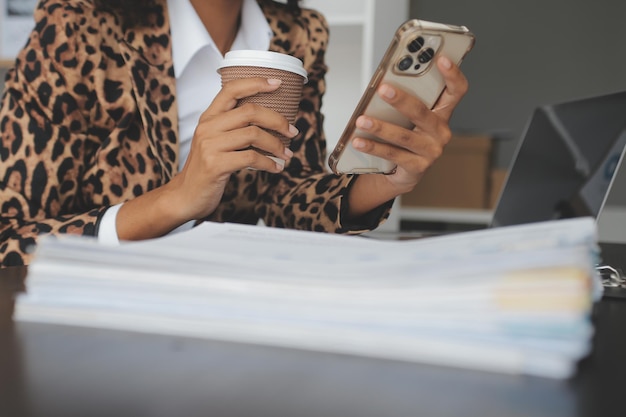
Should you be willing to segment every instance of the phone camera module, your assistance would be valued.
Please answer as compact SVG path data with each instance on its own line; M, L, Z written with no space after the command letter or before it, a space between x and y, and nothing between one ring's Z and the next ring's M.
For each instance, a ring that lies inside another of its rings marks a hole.
M413 64L413 58L410 56L404 56L404 57L400 59L397 66L400 71L405 71L409 69Z
M420 63L424 64L430 61L431 61L434 56L435 52L432 47L431 49L430 47L425 49L419 53L417 58Z
M414 53L420 50L423 46L425 42L423 37L419 36L412 41L408 44L407 48L409 52Z

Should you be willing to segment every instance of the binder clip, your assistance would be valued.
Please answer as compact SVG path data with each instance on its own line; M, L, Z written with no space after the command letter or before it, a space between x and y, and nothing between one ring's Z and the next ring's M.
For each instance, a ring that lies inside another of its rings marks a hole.
M601 265L596 267L601 277L603 287L615 287L626 288L626 279L623 274L622 271L609 265Z
M626 278L621 270L608 265L600 265L596 267L596 269L600 275L601 280L604 291L604 296L607 297L626 298Z

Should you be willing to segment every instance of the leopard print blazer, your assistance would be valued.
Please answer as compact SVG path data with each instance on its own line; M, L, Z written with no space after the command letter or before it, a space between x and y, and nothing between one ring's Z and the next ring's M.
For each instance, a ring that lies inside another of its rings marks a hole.
M114 15L95 10L91 0L41 0L35 11L35 27L7 76L0 109L0 205L0 262L2 266L28 264L32 257L32 249L40 235L66 233L97 235L99 220L108 207L126 201L164 184L176 174L179 160L177 106L169 24L166 1L159 0L149 16L150 26L124 30ZM325 166L325 145L320 108L325 86L326 67L324 57L328 39L328 27L324 17L315 11L306 9L295 15L287 10L284 4L262 1L261 6L274 33L270 49L295 56L303 61L309 80L305 87L296 124L300 132L290 146L295 155L282 174L245 170L232 175L219 206L206 220L255 224L260 218L269 226L339 233L357 233L374 228L388 216L390 202L358 225L341 222L353 176L337 176L327 173Z

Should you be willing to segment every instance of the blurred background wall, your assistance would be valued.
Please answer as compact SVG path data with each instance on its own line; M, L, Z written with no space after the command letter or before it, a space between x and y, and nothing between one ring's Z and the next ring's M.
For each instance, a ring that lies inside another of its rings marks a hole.
M497 141L495 164L504 167L508 165L524 127L535 106L618 91L626 89L626 2L613 0L411 0L409 17L468 26L477 36L475 48L466 59L462 67L470 82L470 90L453 115L452 127L456 129L491 133L502 140Z

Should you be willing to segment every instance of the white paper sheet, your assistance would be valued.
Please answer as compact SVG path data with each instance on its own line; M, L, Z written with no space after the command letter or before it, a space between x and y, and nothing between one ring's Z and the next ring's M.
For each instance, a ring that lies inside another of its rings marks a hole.
M16 319L230 340L468 367L499 372L525 373L558 378L568 377L575 369L576 361L588 353L593 329L589 319L597 253L594 220L574 219L472 232L411 241L389 241L243 225L204 223L189 231L150 241L124 244L118 247L102 246L92 239L69 236L43 240L29 270L26 295L17 301Z

